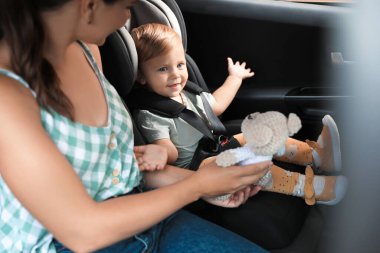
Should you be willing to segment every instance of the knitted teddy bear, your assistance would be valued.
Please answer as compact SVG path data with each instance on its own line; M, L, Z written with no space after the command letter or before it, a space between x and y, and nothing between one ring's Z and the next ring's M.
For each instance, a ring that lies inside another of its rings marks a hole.
M262 113L256 112L249 115L243 120L241 129L246 142L246 144L242 147L237 148L224 151L216 157L216 163L220 166L225 167L237 164L243 165L256 163L273 159L273 155L283 155L285 151L285 143L289 136L293 135L299 131L301 127L301 121L297 115L293 113L290 113L288 118L282 113L275 111L269 111ZM264 186L271 183L271 175L270 171L257 182L257 185Z
M227 150L219 154L216 158L216 163L220 166L226 167L231 165L238 164L243 165L256 163L272 159L275 154L279 157L285 155L285 146L287 143L288 137L293 135L299 131L301 127L301 122L297 115L290 113L288 118L280 112L273 111L269 111L264 113L254 113L249 115L243 120L242 127L242 133L245 139L246 143L243 147ZM270 170L261 178L255 183L263 188L263 190L285 194L304 198L307 205L322 204L333 205L339 202L343 197L346 191L347 185L347 179L343 176L315 176L312 168L308 165L305 170L305 175L295 172L287 171L277 166L272 166ZM318 152L321 148L317 145L305 147L308 143L298 142L299 150L288 154L293 156L299 152L306 154L308 153L301 152L303 146L312 153L314 146L317 150L312 158L313 163L316 155L317 160L321 158ZM325 125L320 137L325 145L331 142L328 137L324 137L323 133L329 135L334 132L329 127ZM228 200L232 194L228 194L216 197L217 200ZM323 151L323 153L328 158L330 152Z

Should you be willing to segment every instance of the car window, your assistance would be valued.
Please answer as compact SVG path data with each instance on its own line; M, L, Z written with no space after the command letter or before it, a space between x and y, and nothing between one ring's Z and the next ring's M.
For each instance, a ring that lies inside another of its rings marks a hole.
M357 0L277 0L280 1L290 2L303 3L315 4L324 5L331 5L344 6L351 5L357 2L355 1Z
M283 1L294 2L311 3L352 3L355 1L353 0L281 0Z

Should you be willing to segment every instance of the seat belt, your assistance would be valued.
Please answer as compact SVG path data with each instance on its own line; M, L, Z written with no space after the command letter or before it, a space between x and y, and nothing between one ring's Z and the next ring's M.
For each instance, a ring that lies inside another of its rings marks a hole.
M184 89L192 93L194 93L200 96L201 97L205 112L210 124L209 123L209 128L211 129L216 133L220 134L224 134L226 133L226 129L224 125L216 115L213 111L204 93L202 88L194 82L188 81L186 84Z
M212 131L210 129L206 123L199 115L192 111L186 108L178 115L181 118L193 127L199 131L204 135L212 140L216 142L217 141L214 136Z
M204 135L218 144L218 140L214 137L214 133L221 134L226 132L224 125L214 113L211 107L202 91L204 91L196 84L189 81L188 82L185 87L186 90L194 94L194 93L201 96L207 118L210 120L207 122L196 113L186 108L185 106L178 102L150 91L144 88L138 88L132 91L131 95L128 98L128 103L130 103L132 108L147 110L164 117L174 118L179 117L199 131Z
M216 115L213 111L203 92L200 95L202 100L205 111L208 119L209 119L211 127L213 128L215 132L220 133L226 133L226 129L224 125Z

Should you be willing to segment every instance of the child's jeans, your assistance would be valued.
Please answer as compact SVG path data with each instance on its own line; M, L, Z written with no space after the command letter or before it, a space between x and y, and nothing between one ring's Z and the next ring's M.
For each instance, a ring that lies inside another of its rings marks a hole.
M143 252L156 253L160 252L169 253L207 253L211 252L226 253L247 253L266 252L265 250L245 239L225 229L198 217L183 210L177 212L168 218L144 232L135 236L98 251L96 253L138 253ZM57 241L54 241L57 252L72 252ZM252 233L258 232L252 229Z

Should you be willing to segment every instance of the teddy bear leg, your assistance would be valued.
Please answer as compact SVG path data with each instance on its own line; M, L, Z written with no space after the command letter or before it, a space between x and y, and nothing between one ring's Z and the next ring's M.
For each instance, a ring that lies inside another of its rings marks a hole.
M285 153L281 156L274 156L274 159L281 161L305 166L314 164L313 163L313 150L310 145L305 142L297 140L292 138L288 138L285 144Z
M263 190L268 191L280 193L288 195L293 195L294 193L294 189L297 183L298 183L299 173L287 171L273 164L270 171L271 179L266 185L261 185L263 188ZM259 182L257 183L260 183L260 179Z
M338 203L344 196L347 188L347 179L343 176L314 176L314 170L309 166L307 166L305 175L299 174L301 173L287 171L277 166L273 165L270 172L271 172L272 179L269 184L263 186L262 190L267 191L300 197L305 199L306 204L311 205L317 204L334 205Z

